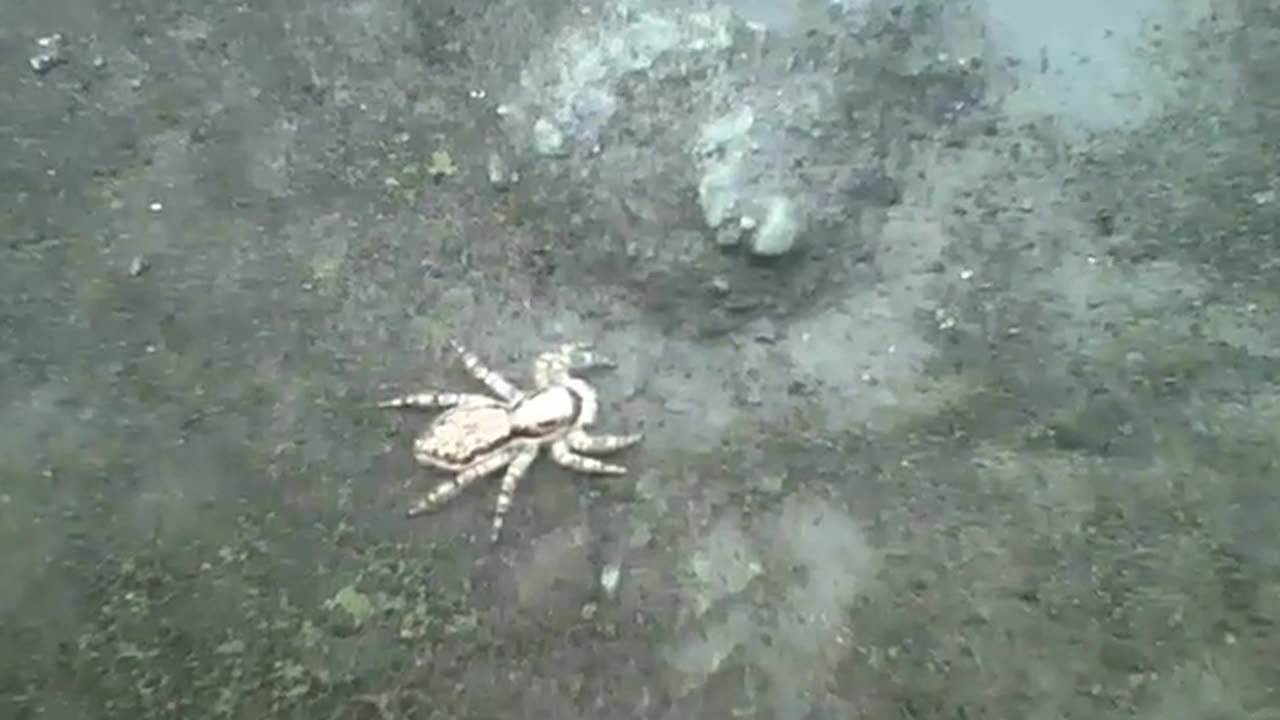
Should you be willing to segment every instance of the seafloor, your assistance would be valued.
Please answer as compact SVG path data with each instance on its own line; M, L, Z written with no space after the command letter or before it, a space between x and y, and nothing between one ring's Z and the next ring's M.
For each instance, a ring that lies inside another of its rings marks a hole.
M7 0L0 13L0 718L641 719L1280 718L1280 11L1246 0L1047 3L938 0L590 2ZM442 474L415 466L409 446L427 419L377 410L375 402L406 388L477 389L447 348L460 340L524 384L534 355L565 340L594 341L619 367L589 375L602 395L601 431L644 431L644 443L617 456L629 475L598 479L538 461L520 488L501 543L486 542L496 487L485 482L432 516L408 520L403 510Z

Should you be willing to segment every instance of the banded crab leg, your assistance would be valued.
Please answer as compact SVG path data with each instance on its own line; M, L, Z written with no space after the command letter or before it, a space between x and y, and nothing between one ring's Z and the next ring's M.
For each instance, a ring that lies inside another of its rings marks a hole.
M611 368L616 365L611 359L594 351L591 343L579 342L565 343L554 349L541 354L534 360L534 378L538 387L546 387L566 381L573 370L583 370L593 368Z
M538 454L538 446L534 444L529 444L518 451L508 466L501 483L497 498L491 526L490 541L495 544L499 540L506 516L510 509L514 495L521 480Z
M437 392L426 391L396 397L378 403L378 408L389 409L419 409L424 410L449 408L470 403L489 403L491 399L483 395L471 393Z
M554 461L563 466L580 472L604 475L621 475L626 474L627 470L624 466L606 463L598 459L574 452L565 438L551 444L549 454Z
M482 394L472 393L438 392L426 391L393 398L379 403L378 407L388 409L443 409L474 402L488 402L492 399ZM509 403L514 402L522 397L524 393L495 371L488 367L473 353L457 342L449 341L450 347L460 358L467 371L501 399Z
M577 453L598 454L615 452L632 446L640 442L643 438L642 433L624 434L603 434L593 435L589 434L579 427L572 430L565 436L565 441L569 448Z
M450 345L453 350L461 359L467 371L496 395L508 403L513 403L523 397L524 393L500 374L483 363L478 356L456 341L450 341Z
M475 481L495 472L511 463L517 455L521 445L513 445L500 448L478 459L452 477L440 482L425 495L421 496L407 511L408 517L414 517L434 511L454 498L463 490Z
M505 466L506 470L499 490L491 525L490 540L495 543L499 540L506 516L511 507L518 484L538 454L538 445L532 441L507 446L480 459L455 476L439 483L427 494L414 503L406 513L410 518L434 511L454 498L474 481L491 474Z

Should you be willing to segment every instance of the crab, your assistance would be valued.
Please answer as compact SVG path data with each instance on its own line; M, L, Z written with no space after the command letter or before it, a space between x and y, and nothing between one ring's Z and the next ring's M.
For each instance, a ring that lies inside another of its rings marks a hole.
M543 448L560 465L579 472L601 475L623 475L627 469L588 455L614 452L637 444L643 434L590 434L586 429L595 422L599 403L595 389L571 372L596 367L612 367L614 363L594 352L588 343L567 343L537 356L533 364L534 387L530 392L517 387L462 345L451 341L450 345L470 374L493 394L422 391L379 402L380 408L395 409L444 410L413 441L413 456L419 464L455 473L411 505L406 514L411 518L440 508L477 480L505 468L492 518L490 540L497 543L518 485Z

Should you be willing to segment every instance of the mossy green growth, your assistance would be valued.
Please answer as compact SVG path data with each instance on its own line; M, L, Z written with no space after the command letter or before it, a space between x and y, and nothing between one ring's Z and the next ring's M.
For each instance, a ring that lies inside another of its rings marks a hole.
M266 531L270 518L244 517L235 541L221 546L151 544L98 558L87 570L87 611L73 639L62 643L62 676L99 718L337 717L367 704L371 693L380 697L394 691L395 668L413 667L413 660L442 641L465 643L479 625L470 606L470 587L446 552L402 543L372 542L354 548L350 538L314 538L324 550L323 572L298 573L308 558L290 557L282 528ZM51 675L44 671L33 683L49 683Z

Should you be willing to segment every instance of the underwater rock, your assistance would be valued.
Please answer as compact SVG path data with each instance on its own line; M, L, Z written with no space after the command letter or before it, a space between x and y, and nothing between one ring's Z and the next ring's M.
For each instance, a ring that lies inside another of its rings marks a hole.
M802 229L802 222L794 203L788 198L781 196L774 196L768 200L764 217L752 237L750 246L752 253L759 256L772 257L784 254L793 248Z

